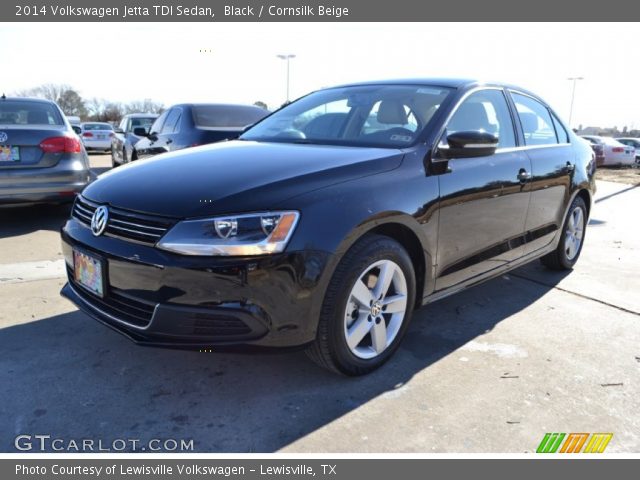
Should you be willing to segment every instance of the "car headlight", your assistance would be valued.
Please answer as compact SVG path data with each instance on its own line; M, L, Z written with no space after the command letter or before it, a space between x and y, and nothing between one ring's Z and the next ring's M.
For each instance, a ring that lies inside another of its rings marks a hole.
M161 240L157 245L160 249L187 255L214 256L239 256L262 255L282 252L285 248L297 225L299 213L294 211L279 211L215 217L206 219L181 221L174 226Z

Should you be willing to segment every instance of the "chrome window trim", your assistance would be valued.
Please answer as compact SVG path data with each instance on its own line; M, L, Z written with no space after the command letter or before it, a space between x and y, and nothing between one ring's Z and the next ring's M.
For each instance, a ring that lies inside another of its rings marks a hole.
M517 131L515 123L508 100L506 96L505 87L497 86L478 86L471 89L465 93L451 110L443 123L436 137L435 143L431 146L432 152L436 151L448 124L463 102L470 96L480 91L491 90L497 90L502 92L512 123L512 127L515 140L517 144L518 138ZM501 149L497 149L496 152L510 149L523 148L517 145L514 147L506 147Z
M569 132L566 129L566 128L559 118L546 102L541 99L536 97L533 95L514 88L507 87L508 93L513 93L530 98L543 106L547 110L552 121L552 126L556 135L556 140L558 142L557 133L553 124L554 115L558 121L565 131L566 136L570 138ZM538 147L536 148L545 147L554 147L566 145L571 145L571 143L555 143L556 144L533 145L524 145L530 147ZM512 96L513 102L515 106L515 101ZM517 107L516 109L516 116L517 114ZM523 130L523 136L524 134L524 128Z

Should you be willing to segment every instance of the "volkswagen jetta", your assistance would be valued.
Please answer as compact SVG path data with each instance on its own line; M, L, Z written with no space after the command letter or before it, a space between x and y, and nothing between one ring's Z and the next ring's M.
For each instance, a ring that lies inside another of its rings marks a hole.
M134 163L103 175L83 191L61 233L69 280L61 292L87 313L141 344L202 348L239 344L269 347L306 347L310 357L330 370L349 375L366 374L384 363L398 347L415 309L538 258L553 269L571 269L580 255L592 201L594 154L538 96L513 86L447 79L391 81L343 86L310 93L256 124L237 140L158 156L151 161Z

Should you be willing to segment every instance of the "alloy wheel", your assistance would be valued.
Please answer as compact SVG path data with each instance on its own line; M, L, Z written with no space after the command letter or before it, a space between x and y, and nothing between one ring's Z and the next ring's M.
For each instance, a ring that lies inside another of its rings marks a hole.
M576 206L569 216L566 229L565 236L564 250L568 260L573 260L580 250L584 232L584 214L581 206Z
M401 268L391 260L380 260L367 267L358 278L354 285L348 298L344 316L344 333L349 350L356 356L362 359L371 359L376 357L386 350L394 341L403 323L407 310L407 281Z

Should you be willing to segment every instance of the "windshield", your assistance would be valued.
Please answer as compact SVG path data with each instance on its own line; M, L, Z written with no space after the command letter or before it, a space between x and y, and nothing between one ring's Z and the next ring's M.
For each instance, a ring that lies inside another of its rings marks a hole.
M82 128L86 131L105 130L113 130L113 128L110 124L102 123L94 123L92 124L83 124Z
M261 122L242 135L240 139L269 142L302 143L399 148L406 147L415 141L451 90L445 87L410 85L369 85L329 89L313 93L283 108Z
M157 117L136 117L131 119L131 125L130 129L132 132L134 128L138 128L142 127L148 130L155 121Z

